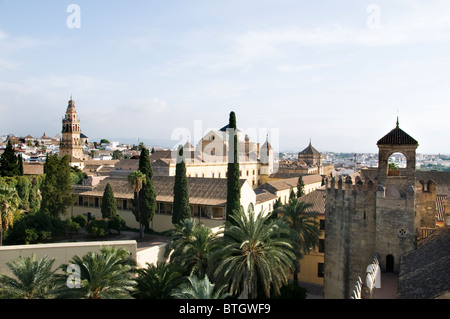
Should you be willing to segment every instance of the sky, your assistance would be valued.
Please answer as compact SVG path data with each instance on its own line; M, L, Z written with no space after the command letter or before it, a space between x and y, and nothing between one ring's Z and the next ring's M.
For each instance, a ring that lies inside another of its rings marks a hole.
M230 111L236 112L238 128L248 134L252 141L264 142L266 135L278 151L301 151L311 142L320 152L378 152L376 141L394 128L398 115L401 128L419 142L418 153L450 154L450 0L335 1L265 0L104 1L0 0L0 135L7 134L40 136L45 132L51 136L61 133L61 121L72 95L80 119L82 132L92 140L106 139L171 147L189 138L193 144L211 129L217 129L227 125Z

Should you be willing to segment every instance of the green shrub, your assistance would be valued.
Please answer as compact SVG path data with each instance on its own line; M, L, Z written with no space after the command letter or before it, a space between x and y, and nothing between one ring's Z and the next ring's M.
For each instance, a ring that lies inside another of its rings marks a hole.
M79 224L80 227L83 228L85 227L87 223L87 219L86 216L82 215L77 215L72 217L72 221L73 221Z
M65 223L58 218L50 216L49 212L39 211L35 213L28 212L18 215L18 216L13 225L6 233L5 242L9 244L27 244L39 241L43 241L53 236L64 234L65 230Z
M39 237L35 230L33 229L26 229L25 231L24 240L27 245L31 243L32 242L36 241Z
M89 235L96 237L103 237L106 233L108 230L108 223L106 220L102 219L94 219L87 223L86 227L86 231L87 231Z
M126 224L125 219L118 215L115 215L114 217L108 220L108 225L109 229L111 229L116 230L120 235L121 230L123 230L124 229Z
M68 231L70 233L77 233L80 227L80 225L71 218L67 218L69 219L66 219L65 224L66 231Z

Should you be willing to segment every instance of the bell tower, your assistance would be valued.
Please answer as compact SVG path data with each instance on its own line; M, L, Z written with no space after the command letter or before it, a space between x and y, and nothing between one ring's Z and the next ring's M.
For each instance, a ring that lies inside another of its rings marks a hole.
M60 149L59 153L61 157L68 155L72 158L72 157L80 160L84 159L81 141L80 136L81 132L80 127L80 121L77 114L74 102L71 97L69 101L65 116L62 121L62 138L60 144Z
M398 117L396 127L378 141L377 144L379 151L378 174L377 178L378 182L376 193L376 228L375 249L380 255L382 259L383 270L397 272L399 268L400 256L414 249L416 235L415 230L416 200L417 202L415 169L416 163L416 150L418 146L418 142L399 127ZM404 155L407 161L406 168L389 169L389 157L395 153L400 153Z

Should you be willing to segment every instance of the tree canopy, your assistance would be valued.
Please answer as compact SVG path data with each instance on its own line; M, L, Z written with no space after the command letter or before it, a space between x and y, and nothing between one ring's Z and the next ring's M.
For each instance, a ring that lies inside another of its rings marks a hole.
M67 209L73 205L75 198L75 196L72 191L72 186L71 169L69 163L69 156L67 155L61 158L56 154L47 157L47 159L44 165L44 172L45 176L41 186L42 197L41 208L48 211L53 216L63 215L67 213Z
M9 139L6 147L0 159L0 175L3 176L11 176L9 177L20 175L19 169L18 158L15 154L14 147L11 142ZM22 170L22 176L23 174L23 168Z

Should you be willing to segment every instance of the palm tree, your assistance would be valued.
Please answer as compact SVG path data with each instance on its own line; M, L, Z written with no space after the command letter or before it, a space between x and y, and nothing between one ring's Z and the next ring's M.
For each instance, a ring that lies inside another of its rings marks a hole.
M172 263L167 264L164 262L157 262L157 265L151 265L147 263L147 267L138 269L137 272L138 275L136 279L137 284L136 287L135 297L141 299L170 299L172 291L179 286L182 280L182 268Z
M81 257L75 256L66 264L60 267L65 271L69 265L75 265L79 268L79 272L81 284L79 288L70 288L66 286L60 293L60 298L91 299L129 299L136 283L132 278L136 266L135 261L129 257L129 252L123 248L117 249L114 247L102 247L99 253L93 252L89 252ZM68 279L65 275L62 280Z
M2 246L3 236L3 231L7 231L9 227L13 225L14 217L14 212L18 211L20 204L20 199L15 189L3 185L0 189L0 246Z
M298 273L300 270L300 264L299 259L303 259L304 253L309 253L309 251L318 245L320 233L319 225L315 219L318 213L313 211L307 212L308 209L312 207L312 204L300 201L296 198L293 198L286 204L278 208L276 212L281 214L281 219L287 223L291 231L290 236L295 249L295 253L297 257L294 264L295 268L293 276L294 283L298 285Z
M140 232L140 239L144 238L143 229L143 225L141 221L140 210L140 205L139 194L141 189L142 189L144 181L146 177L145 174L138 170L139 171L135 171L128 176L128 181L133 189L136 195L136 201L138 216Z
M223 248L213 254L212 260L216 266L214 274L217 281L230 287L230 293L235 294L248 290L248 298L252 299L257 297L258 283L261 284L266 297L270 297L271 288L278 296L281 287L287 283L289 274L293 269L293 262L295 258L293 247L288 238L289 229L285 222L278 219L270 219L270 213L266 215L262 213L256 215L254 211L250 211L246 214L242 208L233 214L234 223L226 226L225 234L222 238Z
M22 299L37 299L54 298L54 293L57 286L56 281L55 272L52 268L56 258L48 259L47 255L37 260L35 253L29 257L23 257L14 262L6 263L13 276L10 277L5 275L0 274L0 294L7 298Z
M178 299L225 299L231 295L228 293L223 293L227 286L220 286L219 288L215 288L215 284L211 283L207 275L202 279L201 279L196 276L190 276L186 279L190 282L180 285L180 287L173 292L172 296Z
M191 275L196 275L202 278L208 273L209 269L208 265L211 252L217 247L219 233L213 234L210 228L207 227L202 224L197 224L193 218L189 218L181 221L178 225L174 233L171 237L166 251L170 256L170 262L179 265Z

